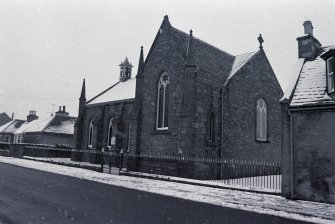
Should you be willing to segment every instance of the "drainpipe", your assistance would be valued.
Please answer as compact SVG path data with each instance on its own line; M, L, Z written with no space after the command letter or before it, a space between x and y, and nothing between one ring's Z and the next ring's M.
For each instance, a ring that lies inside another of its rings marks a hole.
M290 110L288 110L288 114L290 117L290 168L291 166L290 172L290 176L291 190L290 194L291 192L290 198L293 199L294 199L294 160L294 153L293 134L294 129L293 126L293 115Z
M222 179L223 175L223 164L222 162L224 142L223 138L224 134L224 88L222 88L221 91L221 141L220 158L221 162L220 163L220 179Z

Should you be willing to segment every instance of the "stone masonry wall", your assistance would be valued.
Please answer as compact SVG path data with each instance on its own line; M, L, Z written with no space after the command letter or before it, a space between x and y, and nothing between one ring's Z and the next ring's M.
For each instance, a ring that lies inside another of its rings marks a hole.
M168 155L177 155L181 154L186 155L190 155L191 145L190 141L192 133L191 132L189 122L185 121L190 117L182 117L184 78L185 59L181 55L180 51L176 48L174 38L169 34L168 30L163 30L159 37L159 41L154 46L146 61L147 61L144 72L143 94L142 111L142 123L140 139L141 144L140 149L140 153L145 154ZM158 82L160 77L163 72L168 72L170 83L168 129L163 131L156 130L156 121L158 88Z
M331 203L335 203L335 153L334 149L335 141L334 137L335 129L335 111L323 111L303 112L293 113L294 125L294 170L294 197L298 199Z
M75 139L73 135L51 134L53 133L24 133L22 137L22 142L25 143L44 144L52 145L61 144L68 144L72 146L76 145L75 144Z
M281 110L279 101L282 96L282 90L268 61L263 51L261 51L236 74L231 78L225 90L224 109L225 116L223 121L224 135L223 153L226 157L236 159L243 159L263 161L281 161L280 153L281 149ZM267 105L268 113L268 141L262 142L256 140L256 103L259 98L263 98Z
M113 131L113 135L116 139L118 146L127 149L128 147L128 126L131 114L133 111L134 101L125 101L123 102L117 102L109 104L104 104L85 106L84 119L84 126L83 149L88 149L88 142L89 126L92 119L93 119L93 136L92 149L97 150L101 150L103 147L107 149L107 141L109 121L113 118L113 124L112 122Z

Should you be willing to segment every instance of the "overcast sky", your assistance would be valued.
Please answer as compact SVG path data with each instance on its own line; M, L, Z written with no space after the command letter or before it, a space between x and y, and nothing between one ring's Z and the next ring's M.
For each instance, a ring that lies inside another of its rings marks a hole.
M296 37L303 35L303 21L311 20L314 27L314 35L325 46L335 43L335 21L334 16L335 0L259 0L255 1L245 0L192 0L187 1L179 0L160 1L152 0L131 1L127 0L19 0L0 0L0 112L6 112L10 115L14 112L16 118L24 118L32 108L41 117L50 116L54 103L56 111L59 105L66 105L70 115L77 116L78 102L83 78L86 78L87 98L91 98L118 80L120 62L127 56L134 66L133 74L136 74L140 47L143 43L145 56L149 49L163 19L164 15L168 15L171 23L175 27L186 32L193 28L195 36L233 55L256 51L259 45L257 38L260 32L264 39L264 49L283 89L287 86L293 64L297 58L297 44Z

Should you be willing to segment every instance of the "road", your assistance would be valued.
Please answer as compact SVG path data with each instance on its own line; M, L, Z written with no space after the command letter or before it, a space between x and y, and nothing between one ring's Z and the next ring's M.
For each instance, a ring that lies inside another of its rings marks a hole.
M277 224L286 223L307 223L301 221L289 220L284 218L268 215L260 214L181 199L150 193L119 187L94 182L71 177L44 172L0 163L0 224L57 223L104 224L102 223L117 224L169 224L173 223L180 224L201 224L224 223L230 224L241 223L245 224L248 223L266 224L273 223Z

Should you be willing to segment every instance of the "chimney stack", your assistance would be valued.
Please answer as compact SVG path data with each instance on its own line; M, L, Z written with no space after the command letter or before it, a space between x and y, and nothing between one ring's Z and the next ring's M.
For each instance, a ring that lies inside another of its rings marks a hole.
M57 116L62 116L65 117L70 115L68 114L70 113L66 112L66 106L63 106L63 110L61 105L60 107L59 105L59 111L58 111L54 114Z
M27 121L28 123L34 120L37 120L38 118L37 114L36 116L36 111L32 110L31 111L30 109L29 114L27 117Z
M14 113L12 113L12 120L14 120Z
M310 35L313 36L313 26L311 21L305 21L303 24L304 28L304 32L306 35Z
M321 44L313 35L313 26L311 21L306 21L303 23L304 29L304 35L300 37L297 38L298 44L298 57L300 58L304 58L309 60L313 60L316 58L318 50L322 45Z

